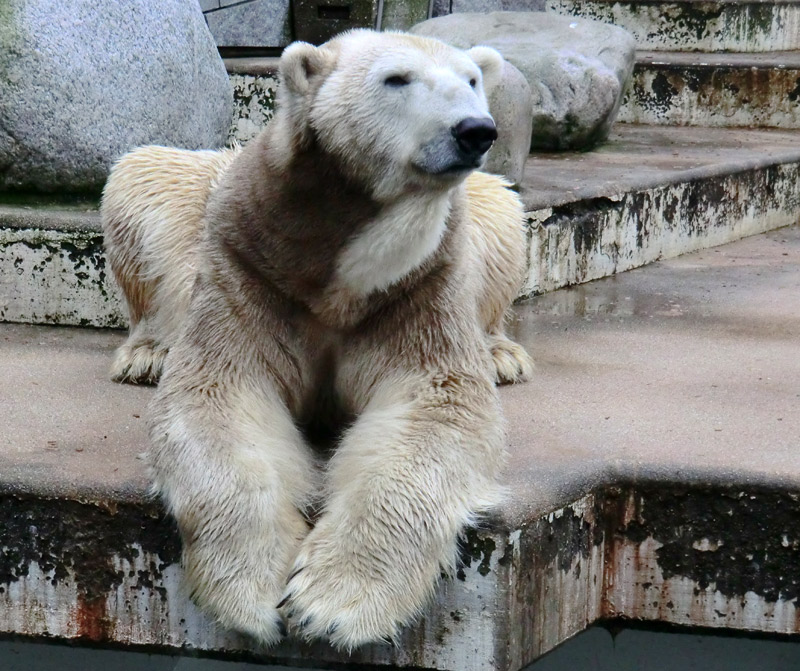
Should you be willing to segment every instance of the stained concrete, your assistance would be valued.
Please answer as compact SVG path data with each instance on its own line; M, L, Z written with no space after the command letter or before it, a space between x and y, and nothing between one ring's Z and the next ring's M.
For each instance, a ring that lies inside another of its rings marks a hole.
M800 50L763 53L720 53L638 52L631 86L619 112L618 121L633 123L687 125L722 127L753 127L800 128Z
M800 3L792 0L618 0L547 0L547 10L603 21L623 27L636 36L638 48L665 51L748 52L765 52L800 48Z
M517 307L516 337L533 353L539 367L531 383L501 390L509 434L508 500L499 515L465 539L460 573L444 583L421 623L406 630L398 647L368 646L348 658L321 643L309 646L290 641L271 651L259 650L244 638L218 631L181 593L175 528L148 494L144 464L138 456L146 444L143 418L151 389L111 384L105 370L122 333L51 327L0 325L0 365L6 381L0 400L0 499L11 515L0 520L6 539L0 557L0 631L176 650L184 646L273 663L409 666L457 671L488 670L516 671L601 617L618 617L779 633L800 633L792 595L799 588L797 558L800 481L800 227L795 226L535 299Z

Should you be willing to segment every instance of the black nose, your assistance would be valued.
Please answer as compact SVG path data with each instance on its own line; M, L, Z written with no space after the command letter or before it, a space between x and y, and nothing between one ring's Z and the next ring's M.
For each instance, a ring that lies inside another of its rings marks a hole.
M460 149L467 154L477 156L481 155L488 151L498 136L496 127L491 118L474 118L470 117L463 120L453 127L452 132L457 142Z

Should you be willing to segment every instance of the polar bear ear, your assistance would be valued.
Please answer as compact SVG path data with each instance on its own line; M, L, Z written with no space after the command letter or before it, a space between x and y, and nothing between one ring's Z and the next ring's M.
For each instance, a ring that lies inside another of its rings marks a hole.
M301 95L307 93L310 87L310 80L316 76L325 75L334 68L336 59L335 53L324 45L320 47L304 42L294 42L284 50L280 60L279 71L283 82L292 92Z
M500 82L502 74L504 59L498 51L489 47L477 46L470 49L465 53L476 63L483 73L484 91L488 95L495 86Z

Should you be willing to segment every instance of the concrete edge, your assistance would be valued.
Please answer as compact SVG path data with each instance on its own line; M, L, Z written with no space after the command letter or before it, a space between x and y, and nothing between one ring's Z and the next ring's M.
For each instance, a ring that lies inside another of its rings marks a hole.
M529 275L523 287L522 296L530 296L597 279L693 251L723 244L752 235L794 224L800 220L800 161L730 174L714 175L696 180L626 193L618 198L599 198L559 207L529 212Z
M404 632L398 646L370 645L347 656L322 643L285 642L273 650L263 650L237 634L221 631L191 604L181 589L180 544L175 526L158 504L134 505L115 500L93 501L46 499L0 492L3 509L14 513L0 520L3 537L18 539L11 552L0 553L0 633L97 644L131 646L169 653L191 652L271 663L343 664L351 668L405 667L459 671L517 671L598 620L615 618L776 634L800 634L800 554L795 522L800 511L800 490L785 491L742 485L724 486L622 482L600 487L566 505L516 527L467 531L462 546L462 568L441 584L434 602L419 623Z
M537 200L535 193L524 193L523 200L527 214L543 211L549 208L575 208L582 207L589 209L597 206L598 202L619 202L627 195L640 194L647 191L675 186L679 184L694 183L717 178L742 174L788 164L800 164L800 143L797 150L781 152L775 155L735 160L721 164L715 164L684 169L676 172L667 179L653 174L631 175L628 183L623 186L601 185L578 189L572 192L569 198L556 198L549 200Z
M47 207L33 207L6 205L0 205L0 228L55 230L75 232L79 231L84 232L100 233L102 229L99 210L81 210L55 205Z
M693 68L738 69L779 69L794 70L800 68L800 51L742 52L706 52L694 51L690 52L637 50L635 67L659 66L678 69Z
M233 74L259 76L277 76L280 57L239 57L237 58L224 58L223 61L229 75Z

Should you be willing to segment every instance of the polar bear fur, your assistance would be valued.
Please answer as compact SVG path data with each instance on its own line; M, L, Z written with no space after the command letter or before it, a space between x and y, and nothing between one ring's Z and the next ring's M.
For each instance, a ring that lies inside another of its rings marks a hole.
M326 638L344 649L397 635L398 629L420 613L442 570L454 567L459 530L497 503L505 443L495 381L516 382L530 374L531 360L502 330L505 315L522 282L525 248L520 201L501 179L472 171L481 165L486 149L465 151L454 130L463 120L488 118L484 89L497 80L502 62L497 52L479 47L464 53L429 38L355 30L318 47L296 42L281 57L277 112L269 127L243 150L195 152L157 147L139 148L116 164L106 188L102 208L109 259L129 304L132 331L113 362L113 379L137 382L161 380L150 412L151 462L155 485L180 525L186 578L196 602L223 623L271 645L285 634L284 618L296 634ZM325 464L316 438L328 431L337 436L337 447ZM312 528L312 510L322 510Z

